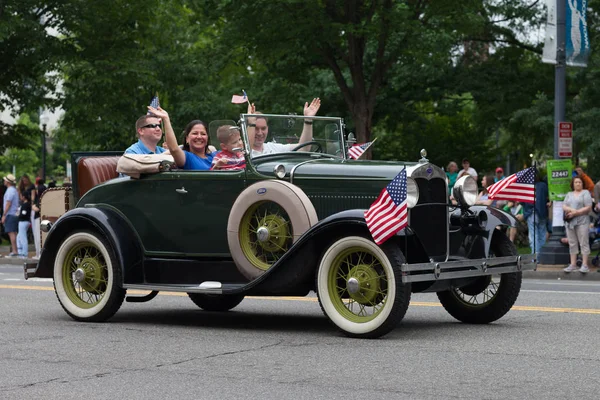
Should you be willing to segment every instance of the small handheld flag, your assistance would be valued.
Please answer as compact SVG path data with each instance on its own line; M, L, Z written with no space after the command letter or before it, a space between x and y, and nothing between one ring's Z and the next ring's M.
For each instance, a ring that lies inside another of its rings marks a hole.
M244 103L248 101L248 98L246 92L243 90L242 89L243 95L244 96L237 95L233 95L232 98L231 102L234 104L240 104Z
M150 107L157 108L161 107L160 106L159 98L157 94L156 96L153 97L150 103ZM147 113L148 114L152 114L149 110Z
M535 167L531 167L518 172L488 187L489 198L493 200L506 200L523 202L528 203L535 203L535 192L534 185L536 169Z
M365 218L369 230L375 242L380 245L408 225L407 202L407 175L405 167L381 192L376 200L365 213Z
M348 157L357 160L360 158L377 139L373 140L373 141L361 144L356 144L349 148L348 151Z

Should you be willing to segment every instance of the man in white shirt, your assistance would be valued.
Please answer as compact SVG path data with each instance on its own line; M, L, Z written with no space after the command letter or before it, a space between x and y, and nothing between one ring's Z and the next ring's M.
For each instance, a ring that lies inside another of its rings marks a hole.
M477 182L478 175L475 169L471 167L470 168L470 163L468 159L464 158L462 162L463 169L462 170L458 172L457 180L466 174L471 175Z
M309 142L313 140L313 121L308 119L304 119L304 124L300 139L298 143L286 144L282 144L271 142L265 142L268 136L268 121L267 117L248 118L248 136L252 149L252 157L256 156L275 153L290 151L299 144ZM320 106L320 99L315 97L309 105L307 101L304 106L304 116L307 117L315 116ZM254 104L249 104L248 109L248 113L253 114L259 114L255 111ZM310 151L310 145L299 149L299 151Z

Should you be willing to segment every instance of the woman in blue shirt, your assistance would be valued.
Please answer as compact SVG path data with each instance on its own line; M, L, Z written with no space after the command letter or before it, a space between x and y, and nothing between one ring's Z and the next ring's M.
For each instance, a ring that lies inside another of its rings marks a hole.
M162 119L165 127L166 141L169 150L174 159L177 166L186 170L209 170L211 166L213 158L216 152L211 152L209 148L209 139L207 125L203 122L199 120L192 120L186 127L184 131L184 145L180 149L170 122L168 113L160 107L156 108L149 106L149 111L157 117Z

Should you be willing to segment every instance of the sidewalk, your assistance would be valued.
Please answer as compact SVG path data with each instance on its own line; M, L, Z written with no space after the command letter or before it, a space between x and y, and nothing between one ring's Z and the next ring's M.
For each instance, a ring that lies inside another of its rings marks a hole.
M573 280L588 281L600 281L600 273L598 272L599 268L590 266L590 272L585 274L576 271L569 273L564 273L563 268L567 265L545 265L539 264L536 271L523 271L523 278L536 279ZM21 266L26 262L38 262L32 259L35 255L34 247L30 246L29 250L30 250L28 258L24 259L15 257L7 258L6 256L10 250L9 246L4 245L0 245L0 264L21 265Z

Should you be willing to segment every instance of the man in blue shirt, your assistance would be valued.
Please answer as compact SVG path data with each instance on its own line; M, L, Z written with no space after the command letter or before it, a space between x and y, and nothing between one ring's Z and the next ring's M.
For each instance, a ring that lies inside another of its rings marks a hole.
M16 179L14 175L9 174L3 178L4 184L7 188L3 198L2 216L1 221L4 226L4 230L8 234L11 244L11 251L8 257L13 257L17 256L17 250L16 239L18 228L18 219L17 212L19 205L19 196L16 187Z
M162 137L161 123L160 119L150 113L141 117L136 122L136 129L138 137L138 141L125 150L125 154L160 154L166 151L163 147L157 146Z

